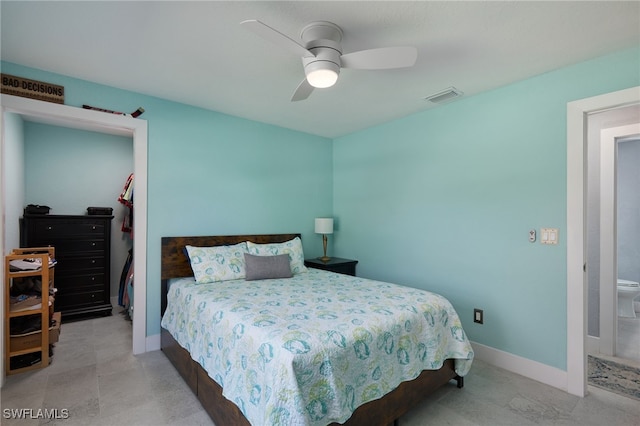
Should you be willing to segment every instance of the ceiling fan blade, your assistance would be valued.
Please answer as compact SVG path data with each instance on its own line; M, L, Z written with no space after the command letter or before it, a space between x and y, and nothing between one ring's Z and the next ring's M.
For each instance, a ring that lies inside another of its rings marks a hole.
M315 57L312 53L294 40L258 20L248 20L241 22L241 25L263 38L291 51L296 54L303 57Z
M372 70L379 69L388 69L410 67L415 64L417 57L417 49L414 47L388 47L386 48L379 48L359 51L343 55L340 58L343 68L366 69Z
M292 103L293 102L304 100L308 98L315 88L309 84L306 78L298 85L291 99Z

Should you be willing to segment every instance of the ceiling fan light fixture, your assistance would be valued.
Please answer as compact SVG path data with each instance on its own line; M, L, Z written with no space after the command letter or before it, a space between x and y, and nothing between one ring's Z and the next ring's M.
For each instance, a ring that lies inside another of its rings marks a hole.
M291 98L292 102L300 101L308 98L315 88L327 88L333 86L337 81L341 68L348 68L370 70L382 70L411 67L415 64L417 57L417 48L409 46L386 47L362 50L343 55L342 44L343 33L340 27L330 22L322 21L311 22L303 28L300 36L302 44L277 30L256 19L242 21L241 25L265 39L285 48L301 57L305 73L305 77L297 87Z
M340 69L338 65L332 62L324 61L317 61L306 65L305 70L307 80L310 85L316 88L327 88L333 86L337 81Z

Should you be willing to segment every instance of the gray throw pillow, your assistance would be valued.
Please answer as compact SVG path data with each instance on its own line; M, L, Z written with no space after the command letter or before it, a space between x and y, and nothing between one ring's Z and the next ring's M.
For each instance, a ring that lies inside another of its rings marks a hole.
M288 254L277 255L273 256L258 256L245 253L244 256L245 260L246 280L257 280L279 278L288 278L292 277L292 273L290 265L290 259Z

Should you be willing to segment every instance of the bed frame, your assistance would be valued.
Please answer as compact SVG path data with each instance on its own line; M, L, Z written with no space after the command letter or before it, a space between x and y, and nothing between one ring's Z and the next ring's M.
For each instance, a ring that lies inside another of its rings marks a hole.
M449 358L439 370L425 370L414 380L401 383L398 387L378 400L369 402L357 408L344 425L391 425L396 424L397 419L419 403L423 398L437 389L455 379L459 388L463 388L463 378L454 373L454 361ZM237 406L222 395L222 389L190 355L163 327L161 333L161 349L174 366L197 397L208 414L217 425L245 426L250 424ZM161 253L161 273L162 291L161 312L164 313L167 303L168 280L172 278L193 276L188 259L184 252L185 245L202 246L212 246L236 244L245 241L251 241L259 244L284 242L300 236L300 234L272 234L262 235L208 236L182 237L163 237Z

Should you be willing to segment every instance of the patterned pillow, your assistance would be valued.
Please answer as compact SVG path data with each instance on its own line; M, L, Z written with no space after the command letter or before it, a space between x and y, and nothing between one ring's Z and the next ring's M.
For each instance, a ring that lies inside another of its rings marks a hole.
M258 244L247 241L247 248L249 254L261 256L270 256L284 254L289 254L291 270L294 275L297 274L307 272L307 269L304 265L304 254L300 238L298 237L286 242L280 243Z
M225 246L204 247L186 246L186 248L195 279L197 283L205 283L245 278L245 266L244 255L247 251L247 244L243 242L235 245Z

